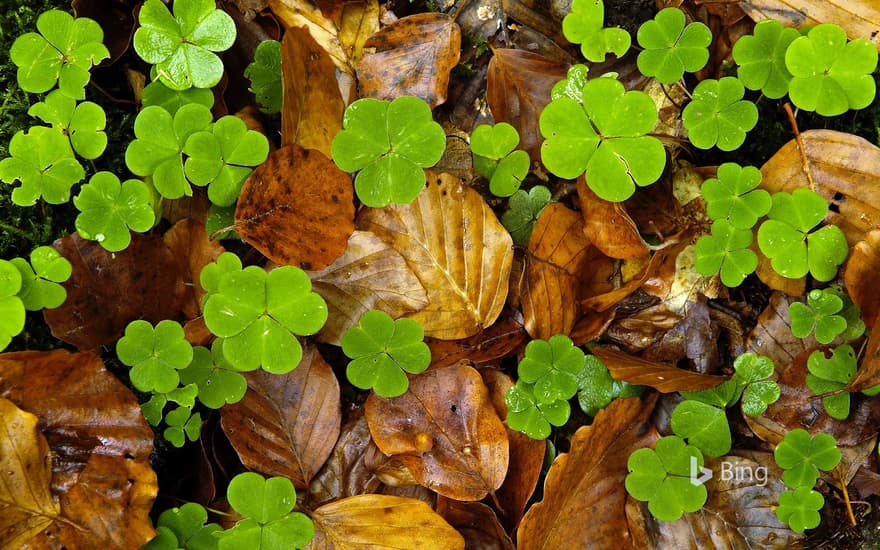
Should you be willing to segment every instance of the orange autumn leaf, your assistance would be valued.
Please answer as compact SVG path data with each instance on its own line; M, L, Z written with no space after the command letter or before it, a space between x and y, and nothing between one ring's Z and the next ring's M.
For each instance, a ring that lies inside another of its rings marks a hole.
M590 349L591 353L598 357L607 368L614 379L640 385L647 385L661 392L666 393L681 391L696 391L714 387L725 381L727 377L703 374L678 368L674 364L648 360L606 347L597 346Z
M646 256L649 252L647 245L642 238L635 223L627 213L625 207L622 203L614 203L600 198L587 186L585 176L581 175L577 181L577 189L581 211L585 222L584 232L590 242L604 254L612 258L625 259L631 259Z

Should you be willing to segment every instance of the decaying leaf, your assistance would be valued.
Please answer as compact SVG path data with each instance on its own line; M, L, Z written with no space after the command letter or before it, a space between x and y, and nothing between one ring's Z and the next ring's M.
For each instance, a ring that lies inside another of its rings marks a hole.
M310 502L321 504L333 500L337 500L356 495L377 492L381 484L377 476L366 464L366 457L375 447L362 409L357 409L344 425L329 458L317 475L313 477L310 486Z
M445 340L425 339L431 350L431 366L436 367L449 366L462 360L466 360L476 365L488 363L502 358L510 354L522 344L527 337L522 323L515 319L513 314L509 315L502 314L498 321L485 330L469 338L449 341Z
M303 358L295 369L285 375L276 375L260 370L244 374L248 381L248 391L240 402L221 408L223 429L245 466L268 476L282 476L290 479L297 488L306 488L332 451L340 432L341 414L339 402L339 385L331 369L314 346L306 345L303 350Z
M580 279L587 265L590 242L584 234L582 216L559 203L553 203L544 208L537 221L530 237L525 278L520 295L525 328L533 338L547 339L556 334L569 334L580 312L577 296Z
M516 128L520 137L520 147L528 152L533 162L540 161L540 149L543 139L539 131L538 122L540 113L550 101L550 90L555 83L566 76L568 64L553 60L534 53L518 49L499 49L493 51L487 74L486 99L496 122L507 122Z
M436 175L428 171L428 187L411 204L365 209L358 220L358 228L371 231L399 252L427 292L428 305L419 311L407 316L423 324L426 336L443 339L456 339L468 337L491 325L501 312L506 299L513 254L511 237L479 194L458 179L446 174Z
M433 108L445 102L450 72L458 63L461 49L461 31L451 16L437 12L427 12L404 17L374 34L367 41L364 46L367 51L357 66L357 75L362 96L389 100L405 95L420 97Z
M350 235L345 252L330 265L320 271L310 273L314 290L324 298L328 307L328 320L317 336L323 342L339 345L342 334L349 328L357 324L363 313L372 309L380 309L395 318L420 310L428 304L427 296L421 283L400 253L369 231L356 231Z
M598 346L590 349L591 353L597 356L610 371L612 378L638 385L646 385L664 393L669 393L679 391L696 391L713 387L726 380L727 377L703 374L678 368L672 364L645 360L608 347Z
M38 417L40 429L52 452L51 490L60 504L60 515L46 528L27 541L29 546L15 545L7 547L0 537L0 548L139 548L156 534L148 517L158 489L155 474L148 463L153 447L153 434L142 414L135 397L118 379L105 369L100 358L90 353L71 353L61 349L49 352L19 352L0 355L0 396ZM0 526L6 518L6 512L0 514ZM37 480L42 475L34 471L32 479Z
M185 289L181 308L186 318L191 319L198 317L201 312L201 302L205 293L199 282L199 277L202 267L215 260L225 249L219 242L210 240L206 232L204 223L187 218L179 221L164 234L163 241L170 250L178 264L178 270L182 277Z
M323 505L310 515L315 527L315 536L305 550L342 550L348 548L429 548L433 550L461 550L466 547L462 536L426 504L419 500L388 495L357 495Z
M844 274L847 292L853 301L860 309L861 316L867 327L871 328L875 325L880 308L880 293L876 292L877 274L880 270L880 230L875 229L868 232L864 239L853 246L845 268Z
M366 402L366 415L372 436L380 450L404 463L419 483L445 496L458 500L479 500L500 487L508 468L508 444L506 431L489 398L487 389L477 371L467 365L456 365L439 369L431 369L411 379L409 390L401 396L388 399L372 393Z
M877 31L880 26L880 9L874 0L740 0L739 5L755 22L767 19L780 20L785 26L796 27L826 23L837 24L845 29L850 39L864 38L873 41L880 48L880 35Z
M655 430L646 428L654 403L654 396L645 400L636 397L616 400L597 414L592 425L579 428L572 438L570 452L559 455L553 463L545 481L543 501L533 504L523 519L517 534L517 547L533 550L567 548L575 540L584 547L616 549L633 547L624 507L627 495L623 483L627 473L627 459L635 449L651 445L659 436Z
M600 198L587 186L585 178L582 174L577 181L578 196L585 225L583 230L589 241L605 255L614 258L625 259L638 258L648 255L649 250L633 220L627 213L622 203L613 203Z
M131 245L121 252L111 253L94 241L86 240L73 233L52 244L72 265L72 276L63 284L68 295L64 305L44 312L44 317L54 336L83 350L96 350L102 346L112 344L121 336L127 323L140 318L153 323L170 318L176 318L180 311L185 288L183 278L174 255L159 236L146 236L133 233Z
M466 547L490 550L514 550L513 544L501 525L494 511L488 506L479 502L464 502L448 499L441 496L437 500L436 511L465 538Z
M282 145L296 144L306 149L316 149L330 159L332 140L341 129L344 105L335 73L335 67L326 51L316 42L304 27L288 29L282 41L281 50L281 65L283 78Z
M791 322L788 313L788 308L794 300L781 292L774 292L771 296L767 306L758 317L757 324L748 335L746 339L746 351L766 356L773 361L777 371L781 371L799 355L808 349L814 348L819 344L812 333L803 339L795 337L791 332Z
M320 152L293 145L289 145L272 152L267 160L255 170L244 184L235 212L236 231L244 239L274 262L283 265L293 265L306 269L323 269L341 255L354 228L353 189L350 176L338 168L330 159Z

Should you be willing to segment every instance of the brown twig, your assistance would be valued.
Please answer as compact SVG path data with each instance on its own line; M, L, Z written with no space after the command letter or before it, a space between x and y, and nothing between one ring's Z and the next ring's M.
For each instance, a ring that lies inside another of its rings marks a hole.
M847 512L851 525L855 527L857 524L856 520L854 516L845 480L841 474L838 478L842 491Z
M789 119L801 157L803 170L806 176L812 191L816 192L816 186L812 176L805 150L804 144L800 135L794 114L789 103L785 102L783 107Z

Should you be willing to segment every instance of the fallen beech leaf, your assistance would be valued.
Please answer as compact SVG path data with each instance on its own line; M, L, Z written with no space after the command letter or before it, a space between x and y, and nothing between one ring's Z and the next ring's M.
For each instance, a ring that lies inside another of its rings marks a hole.
M431 365L437 368L451 365L465 359L475 365L486 364L509 355L524 342L526 335L522 323L515 319L513 315L505 315L484 331L465 339L448 341L429 338L425 340L431 350Z
M225 249L219 242L210 240L206 232L204 224L195 220L186 218L179 221L164 234L163 241L171 251L178 264L178 271L182 277L185 289L181 308L187 319L193 319L200 316L202 299L205 293L199 282L199 276L202 268L209 263L213 262Z
M437 500L436 511L442 517L462 535L468 548L478 548L488 550L514 550L513 544L501 525L494 511L488 506L479 502L461 502L440 496Z
M274 262L281 265L294 265L303 269L323 269L341 255L353 230L354 206L351 178L322 153L289 144L271 153L268 159L253 172L243 186L235 212L236 230L241 237Z
M349 328L356 325L363 314L372 309L382 310L395 319L409 313L420 310L428 304L427 296L421 283L399 252L370 232L356 230L350 235L345 252L330 265L320 271L310 273L314 290L324 298L328 308L328 320L316 337L323 342L339 345L342 334Z
M61 506L54 500L50 490L51 468L51 458L48 443L37 428L38 417L21 410L8 400L0 398L0 442L0 512L0 548L23 548L59 516Z
M60 503L60 517L30 541L28 548L139 548L156 534L148 517L157 492L156 477L148 462L153 448L153 433L145 420L135 397L116 377L106 370L100 358L90 353L71 353L62 349L49 352L19 352L0 355L0 396L40 418L39 426L52 452L51 490Z
M130 246L121 252L110 253L97 243L72 234L56 241L52 244L72 265L72 276L63 284L68 295L64 304L57 308L43 311L44 317L54 336L84 351L97 349L102 346L111 344L119 338L130 321L141 319L154 323L179 316L184 289L184 283L175 258L160 236L133 234Z
M638 448L651 445L659 436L656 431L648 428L649 418L656 399L655 394L644 401L636 397L616 400L596 415L592 425L579 428L571 439L571 452L560 454L554 461L545 479L543 500L529 508L517 532L517 547L532 550L567 548L576 540L581 547L619 549L633 547L624 507L627 494L623 483L627 473L627 461L630 454ZM585 522L584 513L589 519Z
M527 259L526 274L520 297L525 327L532 338L548 339L555 334L569 334L580 312L577 296L580 279L587 266L590 242L584 234L582 216L559 203L554 203L545 207L538 218L530 238Z
M289 477L296 488L306 488L332 451L340 432L341 417L339 385L331 369L314 346L306 345L303 350L303 357L298 367L284 375L275 375L259 370L244 374L248 381L248 391L240 402L221 408L222 427L246 468L271 476Z
M806 350L818 346L813 333L802 339L795 337L791 332L791 322L788 313L789 306L794 300L781 292L774 292L770 297L769 303L759 316L755 327L751 330L746 339L746 350L770 358L774 363L777 371L780 372L798 356Z
M296 144L306 149L316 149L329 158L331 154L331 143L337 132L341 130L344 105L336 78L334 65L328 54L312 37L304 27L288 29L282 41L281 50L281 61L283 92L282 131L282 145Z
M550 101L550 90L555 83L566 76L568 64L541 56L524 50L499 48L494 50L488 68L486 90L486 98L493 116L496 122L507 122L515 127L520 137L520 147L528 152L533 163L540 161L540 150L543 139L539 131L538 122L540 113Z
M678 368L672 364L645 360L607 347L598 346L590 348L590 352L598 357L609 370L613 379L640 385L647 385L663 393L668 393L680 391L696 391L711 388L725 381L727 377L703 374Z
M868 328L873 327L880 312L880 293L876 292L876 275L880 270L880 230L875 229L867 233L864 239L853 246L845 268L844 275L847 292L853 301L860 309L862 319Z
M204 224L208 218L211 205L210 201L207 196L207 191L205 187L193 187L193 196L183 196L176 200L162 201L162 217L167 220L173 225L183 219L190 218L198 221Z
M646 307L639 303L643 297L630 295L625 301L621 301L620 305L622 310L627 311L628 301L632 301L638 310L632 314L615 320L606 328L605 336L629 353L637 353L643 351L661 339L665 333L673 329L682 320L681 316L669 310L664 303L658 303L652 306Z
M404 17L373 34L364 45L368 50L357 66L357 73L361 96L389 100L406 95L419 97L429 104L432 109L446 100L450 71L458 64L461 46L461 31L451 16L437 12L427 12Z
M872 330L869 335L865 345L863 358L860 364L855 376L844 388L846 391L855 392L870 388L880 383L880 331Z
M739 5L751 19L757 22L767 18L781 21L785 26L796 27L826 23L836 24L843 27L850 39L864 38L874 42L880 50L880 35L877 31L880 26L880 10L874 0L740 0Z
M489 399L488 392L478 372L465 364L431 370L411 378L409 391L399 397L388 399L371 394L366 403L366 416L374 440L381 451L396 458L405 464L419 483L445 496L458 500L479 500L500 487L508 468L508 443L505 429Z
M456 178L447 174L436 175L427 171L428 187L411 204L365 209L358 220L358 228L370 231L399 252L427 292L428 305L409 317L421 323L428 337L453 340L471 336L494 323L503 308L506 299L513 254L511 237L479 194Z
M359 408L354 411L352 415L342 427L340 435L330 456L318 474L312 478L309 494L310 502L316 505L356 495L377 492L381 483L373 471L366 466L366 456L375 448L363 410Z
M323 505L311 514L316 534L305 550L340 550L352 548L423 548L435 550L461 550L466 547L462 536L426 504L419 500L388 495L356 495Z
M652 278L665 259L666 256L665 251L661 250L653 254L649 262L637 276L617 288L601 294L591 296L581 301L581 306L585 309L590 309L599 312L605 311L609 309L637 290L651 278Z
M627 213L625 207L622 203L613 203L600 198L587 186L585 176L581 175L577 181L577 189L581 211L584 221L584 232L590 242L607 256L620 259L629 259L642 257L649 254L649 250L632 219Z

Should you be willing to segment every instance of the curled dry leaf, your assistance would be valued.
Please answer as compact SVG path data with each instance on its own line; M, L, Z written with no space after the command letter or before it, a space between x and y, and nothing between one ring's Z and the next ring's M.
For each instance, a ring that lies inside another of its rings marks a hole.
M863 358L861 362L854 378L845 387L846 390L851 392L860 391L874 386L880 383L880 331L872 330L865 345Z
M199 276L202 268L209 263L213 262L225 249L219 242L210 240L205 229L204 223L188 218L179 221L164 234L163 241L171 251L178 265L178 271L181 275L184 285L184 292L181 309L187 319L193 319L200 316L202 299L205 293L199 282Z
M437 369L431 369L411 379L409 391L399 397L388 399L372 393L366 403L366 416L372 436L380 450L404 463L419 483L445 496L458 500L479 500L500 487L508 468L508 443L506 431L489 398L488 392L478 372L465 364Z
M304 27L287 29L281 44L281 60L283 95L282 126L282 145L296 144L306 149L315 149L330 157L332 140L341 129L343 112L345 107L335 73L335 66L327 53L312 37Z
M299 366L287 374L277 375L260 370L244 374L248 381L248 391L240 402L221 408L222 428L245 466L268 476L281 476L289 478L297 488L306 488L331 453L340 432L341 417L339 385L332 370L314 346L305 345Z
M339 345L342 334L349 328L357 324L364 313L372 309L380 309L395 318L420 310L429 303L423 286L399 252L370 232L356 230L350 235L345 252L330 265L320 271L310 273L314 291L321 295L328 305L328 320L316 337L323 342Z
M852 247L850 256L846 265L844 275L847 292L853 301L860 309L862 318L868 328L873 327L880 312L880 294L876 290L876 276L880 269L880 230L875 229L867 233L864 240L857 243Z
M323 505L311 514L316 534L305 550L341 550L347 548L429 548L433 550L461 550L465 548L465 542L461 535L423 501L398 496L369 494L352 496Z
M515 312L506 312L491 326L483 331L471 337L459 340L439 340L428 338L426 342L431 350L431 365L438 368L451 365L463 360L467 360L476 365L487 363L500 359L509 355L523 343L526 337L525 331L521 322L515 318Z
M63 284L68 296L64 304L56 309L44 310L44 317L54 336L83 350L96 350L102 346L111 344L119 338L130 321L143 319L155 324L164 319L175 319L179 314L185 289L184 282L174 255L159 236L133 234L130 246L121 252L110 253L95 241L86 240L73 233L54 242L53 246L72 263L72 276Z
M19 352L0 355L0 396L40 418L39 427L52 452L51 490L60 504L60 516L53 518L53 524L28 541L34 548L139 548L156 534L148 516L158 490L156 477L148 462L153 448L153 433L142 415L135 396L114 376L104 368L100 358L90 353L71 353L60 349L49 352ZM20 544L6 547L0 539L0 547L21 548ZM6 517L5 512L0 515L0 526Z
M243 186L235 212L236 230L243 239L252 245L272 261L281 265L293 265L306 269L323 269L341 255L354 228L353 189L350 176L341 170L321 152L290 144L271 153L268 159L253 172Z
M508 281L513 257L512 238L479 194L456 178L447 174L436 175L427 171L428 186L411 204L365 209L358 220L358 228L371 231L401 254L427 293L428 305L409 316L423 325L426 337L454 340L471 336L494 323L503 308L508 292Z
M362 96L390 100L406 95L420 97L433 108L445 102L446 98L450 72L458 64L461 47L461 31L451 16L438 12L427 12L404 17L373 34L364 45L367 51L357 66L357 75Z
M794 300L781 292L774 292L771 296L768 304L758 317L757 324L748 335L746 339L746 351L766 356L774 362L776 370L780 372L798 356L808 349L814 348L819 345L812 333L803 339L795 337L791 332L791 322L788 313L789 306Z
M634 277L619 287L602 293L593 295L581 301L581 306L585 309L601 312L608 310L617 304L648 282L655 274L664 262L666 255L664 249L656 252L652 255L650 260L642 270Z
M540 150L543 139L539 131L538 124L540 113L550 101L550 91L553 85L565 76L569 65L525 50L524 49L494 49L487 73L486 98L493 116L496 122L507 122L515 127L520 137L520 147L528 152L533 163L540 161Z
M864 38L874 42L880 50L880 35L877 31L880 26L880 9L874 0L740 0L739 5L755 22L767 19L779 20L787 27L798 27L823 23L837 24L845 29L850 39Z
M604 254L612 258L627 259L643 257L649 254L649 250L633 220L626 211L625 206L621 203L614 203L600 198L587 186L585 176L581 175L577 181L577 189L581 211L584 221L584 232L590 242Z
M581 277L587 267L590 242L584 234L582 216L559 203L553 203L544 208L537 221L531 235L528 250L526 271L520 296L525 328L533 338L547 339L556 334L569 334L580 312L577 295Z
M634 546L625 515L626 491L624 487L628 457L636 449L650 445L660 437L655 430L647 426L656 398L656 393L644 401L636 397L616 400L596 415L592 425L579 428L572 438L570 452L559 455L553 463L545 480L543 500L529 508L517 532L517 547L533 550L567 548L575 540L585 547L601 549L620 549ZM590 520L583 520L586 512Z
M711 388L725 381L727 377L702 374L678 368L672 364L645 360L608 347L597 346L590 349L590 352L600 359L605 365L614 379L628 382L632 384L647 385L663 393L668 393L680 391L696 391Z
M514 550L513 544L501 525L494 511L488 506L479 502L461 502L440 496L437 500L436 511L440 515L464 537L467 548L476 548L488 550Z

